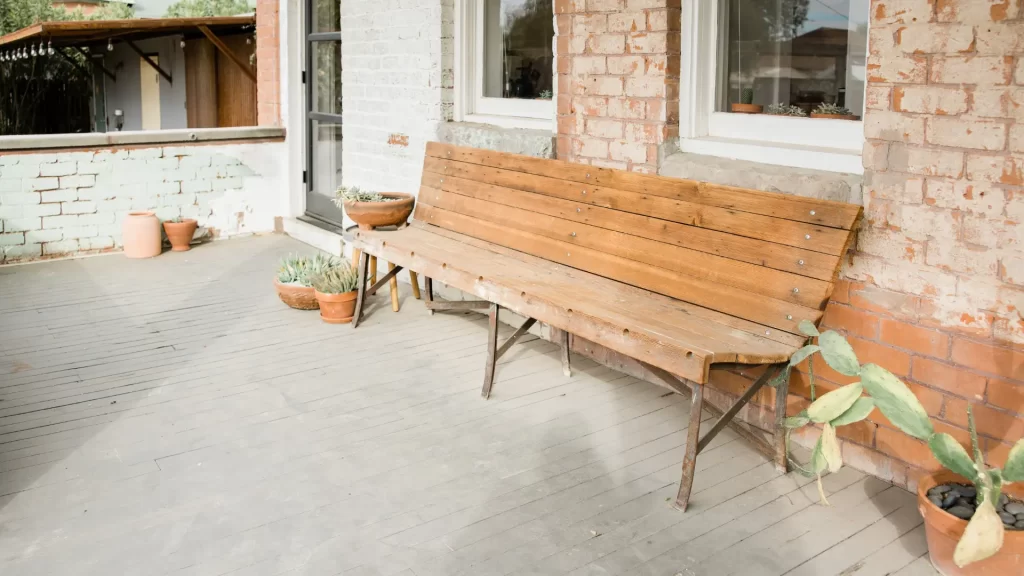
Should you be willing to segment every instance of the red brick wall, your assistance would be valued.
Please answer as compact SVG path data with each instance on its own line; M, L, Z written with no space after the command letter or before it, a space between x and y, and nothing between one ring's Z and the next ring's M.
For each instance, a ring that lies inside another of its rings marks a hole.
M966 403L974 403L982 444L994 463L1001 462L1011 443L1024 436L1024 207L1024 25L1020 0L872 0L865 127L865 223L825 315L824 325L847 333L862 362L880 363L908 382L939 427L966 442ZM670 0L556 0L559 108L557 156L579 162L652 172L658 168L658 146L676 137L678 129L679 2ZM878 412L869 420L840 430L845 461L854 466L900 484L914 484L921 471L938 467L924 444L899 433ZM710 395L720 402L740 393L755 373L717 377ZM765 391L741 416L764 427L771 423L772 391ZM796 413L809 402L806 369L794 373L789 411ZM818 362L820 394L848 381Z
M678 93L680 34L680 0L555 0L558 103L557 157L581 163L646 172L656 172L659 146L678 135Z
M258 126L279 126L281 122L280 97L282 79L280 75L279 16L279 0L257 0L256 7L257 100Z

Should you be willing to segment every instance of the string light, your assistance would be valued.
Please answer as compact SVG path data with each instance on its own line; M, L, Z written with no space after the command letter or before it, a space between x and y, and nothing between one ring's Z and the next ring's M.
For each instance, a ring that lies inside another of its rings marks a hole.
M52 56L55 52L53 47L52 45L52 41L51 39L48 43L47 49L47 53Z
M38 49L38 56L42 56L46 55L45 45L41 40Z
M37 56L37 53L36 48L33 44L31 47L31 54L33 57Z
M113 49L112 40L108 39L107 50L108 51L113 51Z

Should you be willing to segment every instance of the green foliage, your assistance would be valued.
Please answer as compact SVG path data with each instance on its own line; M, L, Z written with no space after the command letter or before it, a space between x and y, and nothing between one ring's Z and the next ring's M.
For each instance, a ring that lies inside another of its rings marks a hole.
M351 187L340 187L336 192L336 197L332 200L339 208L343 206L344 202L387 202L396 201L399 199L385 197L378 192L364 191L355 185Z
M752 88L743 88L741 94L740 103L749 105L753 103L754 92Z
M308 287L312 286L312 279L335 267L339 266L340 262L337 258L320 253L310 257L300 257L296 255L290 255L281 260L277 275L278 281L283 284L293 284Z
M358 286L358 274L356 270L345 262L340 265L330 268L312 279L312 284L314 289L324 294L340 294L355 291Z
M769 105L765 110L765 114L774 115L798 117L806 117L807 115L802 108L794 105L786 105L782 103Z
M247 0L180 0L168 7L165 17L173 18L229 16L250 13L255 10Z
M836 104L822 103L812 110L812 113L818 114L837 115L852 115L852 112L846 108Z
M824 472L836 472L841 466L841 454L835 432L836 427L864 420L877 407L898 428L909 435L927 442L935 458L946 468L972 482L976 486L978 508L968 524L954 554L954 561L961 567L989 557L1001 549L1004 528L993 504L999 500L1004 482L1024 481L1024 440L1019 440L1011 450L1004 470L988 466L978 445L977 434L972 411L968 405L968 425L974 459L950 434L936 432L924 408L910 389L891 372L875 364L860 365L845 338L832 330L818 335L818 351L811 345L803 347L793 354L788 368L805 360L812 362L815 352L820 352L830 366L843 374L860 376L861 382L847 385L824 395L803 412L784 420L788 440L789 430L820 422L823 429L812 453L809 472L794 466L804 474L817 475L819 492L823 503L828 504L820 480ZM813 336L817 331L810 322L801 322L800 328L803 333ZM809 379L813 390L813 371ZM868 393L868 397L861 397L861 391Z

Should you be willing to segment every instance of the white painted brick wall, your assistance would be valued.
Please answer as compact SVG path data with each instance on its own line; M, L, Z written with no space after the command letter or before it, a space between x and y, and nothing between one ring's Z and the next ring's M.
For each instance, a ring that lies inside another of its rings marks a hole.
M344 142L342 158L344 184L384 191L418 192L426 141L436 139L438 124L451 119L454 10L454 0L347 0L341 4L342 35L344 44L342 60L343 78Z
M117 150L109 149L75 152L30 153L0 153L0 263L120 248L122 219L129 211L153 210L161 220L179 217L194 218L215 238L271 231L286 189L286 152L284 143L273 143L160 146Z

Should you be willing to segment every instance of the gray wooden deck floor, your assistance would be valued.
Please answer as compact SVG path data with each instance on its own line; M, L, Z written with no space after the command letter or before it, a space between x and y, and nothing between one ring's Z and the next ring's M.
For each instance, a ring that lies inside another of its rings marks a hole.
M499 367L494 395L488 402L480 398L486 328L483 315L431 315L405 294L401 314L382 307L386 294L374 298L372 314L359 330L322 324L315 313L292 311L277 301L269 282L278 257L306 247L284 236L226 241L143 262L112 256L0 269L0 574L191 575L497 575L512 574L631 575L930 574L920 521L910 494L847 468L824 481L833 507L817 506L815 485L793 473L785 477L730 431L721 435L699 459L691 510L684 514L670 507L680 473L688 401L656 387L577 358L573 377L563 377L555 346L535 338L515 347Z

